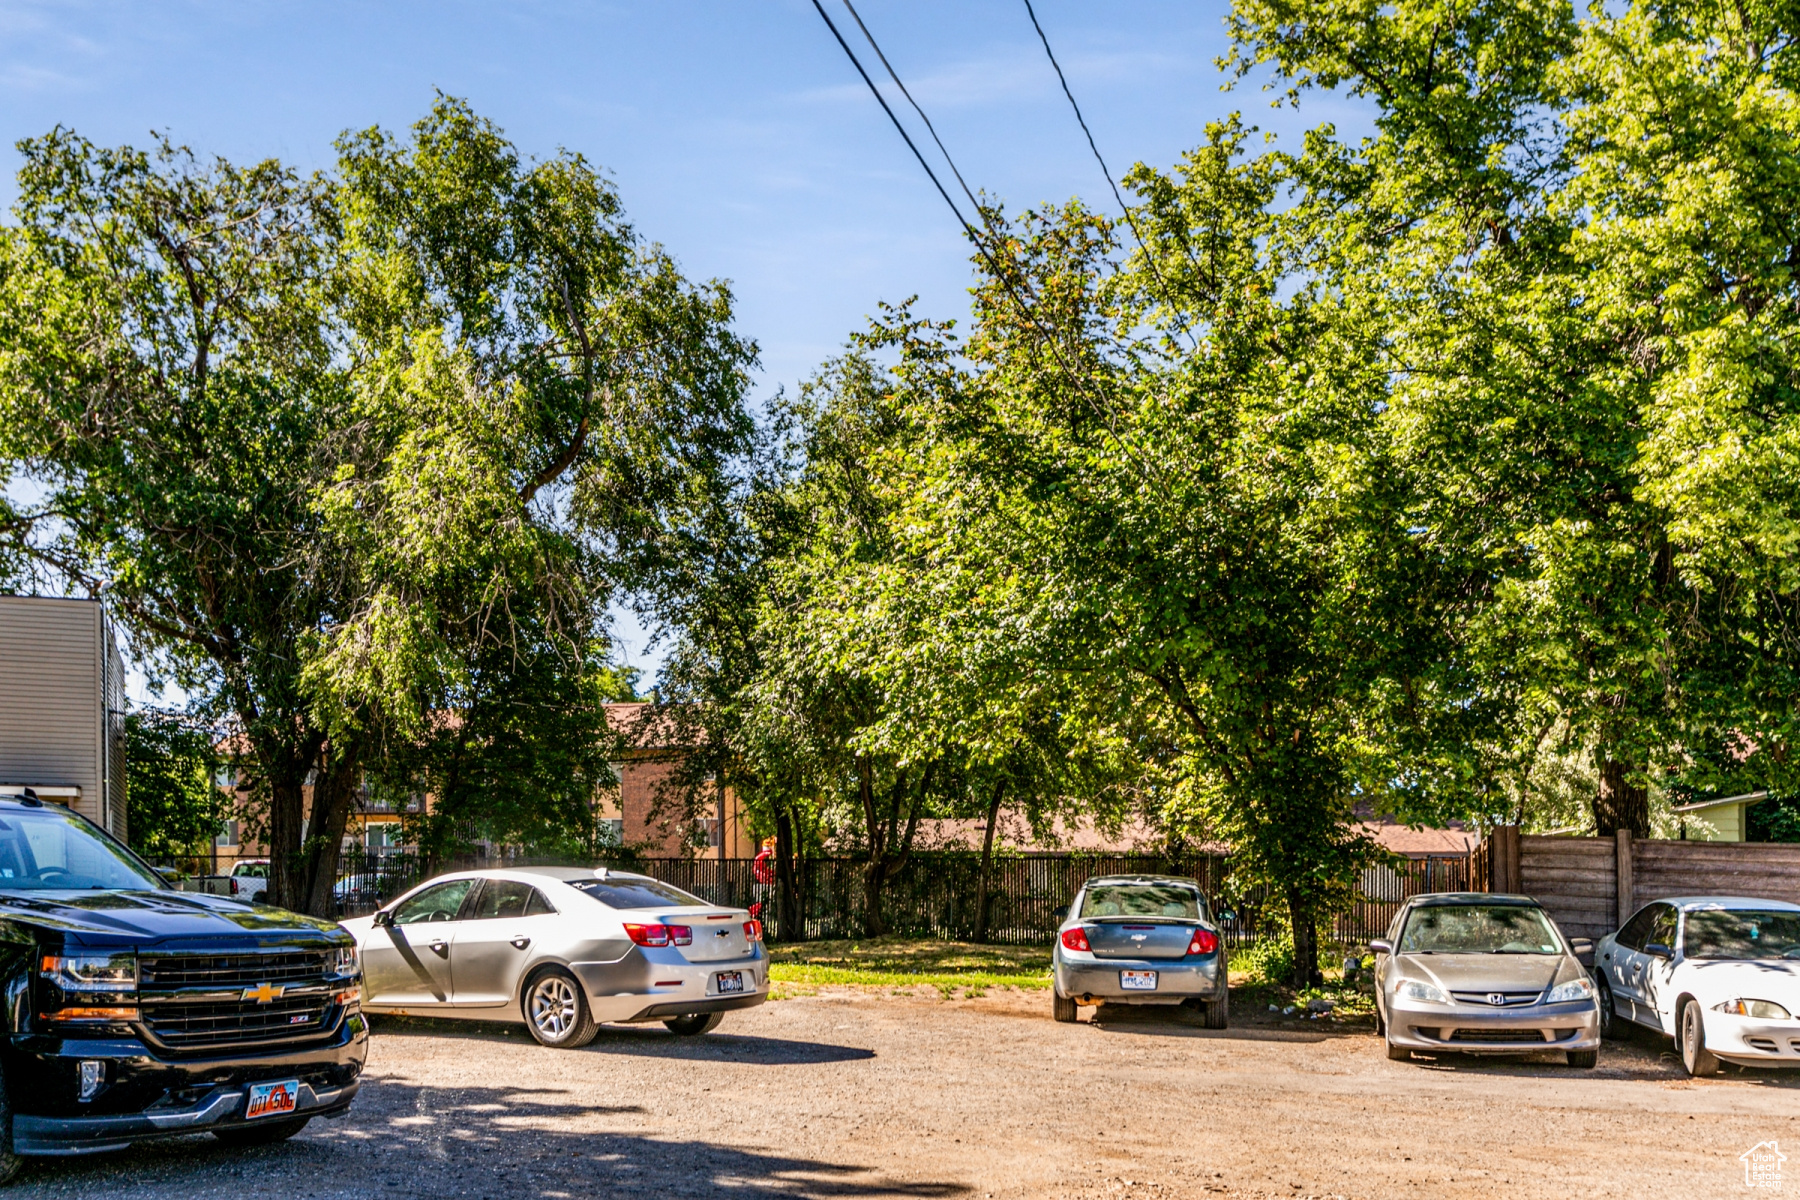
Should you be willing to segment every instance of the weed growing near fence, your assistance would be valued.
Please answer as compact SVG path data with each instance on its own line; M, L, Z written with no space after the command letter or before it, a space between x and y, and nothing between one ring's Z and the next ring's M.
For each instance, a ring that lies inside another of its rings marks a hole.
M873 939L811 942L795 945L770 945L770 980L785 985L853 985L888 987L933 986L947 998L955 991L975 992L992 987L1042 989L1050 987L1050 949L1042 946L988 945L895 937Z

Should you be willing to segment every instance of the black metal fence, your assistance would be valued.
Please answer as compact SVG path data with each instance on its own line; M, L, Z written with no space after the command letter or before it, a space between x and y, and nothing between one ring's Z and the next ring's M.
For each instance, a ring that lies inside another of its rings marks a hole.
M1285 927L1285 903L1265 888L1235 888L1229 878L1229 859L1216 853L1183 856L1044 852L998 856L994 861L988 899L988 937L995 942L1039 945L1052 941L1060 921L1056 913L1090 876L1116 874L1173 874L1197 879L1217 910L1233 914L1223 926L1229 944L1247 945L1272 928ZM752 859L620 859L604 864L653 876L717 904L759 909L775 940L859 937L866 931L865 862L837 856L803 860L799 875L803 928L781 929L777 921L776 886L757 882ZM907 936L966 941L976 933L981 857L973 852L914 853L887 881L882 891L882 914L888 929ZM1413 860L1366 869L1355 902L1333 919L1329 939L1352 946L1382 935L1403 901L1415 894L1438 891L1487 890L1484 866L1474 855ZM339 912L346 916L370 912L422 878L421 861L412 853L346 856L340 871ZM460 860L455 867L523 865L525 860Z

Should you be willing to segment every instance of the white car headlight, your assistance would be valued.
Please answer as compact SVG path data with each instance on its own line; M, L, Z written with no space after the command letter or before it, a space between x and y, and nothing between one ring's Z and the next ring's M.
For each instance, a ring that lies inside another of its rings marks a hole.
M1769 1020L1785 1020L1792 1019L1789 1011L1782 1005L1772 1001L1757 999L1736 998L1714 1006L1714 1010L1739 1016Z
M1399 999L1445 1004L1449 1004L1449 999L1442 990L1430 984L1414 980L1404 980L1397 986L1395 996Z
M1544 996L1541 1003L1562 1003L1595 998L1595 988L1590 979L1582 977L1553 986Z

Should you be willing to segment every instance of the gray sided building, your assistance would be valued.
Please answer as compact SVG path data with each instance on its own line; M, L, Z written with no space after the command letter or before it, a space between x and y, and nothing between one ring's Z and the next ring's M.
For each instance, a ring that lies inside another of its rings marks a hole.
M0 793L32 786L43 799L65 803L122 840L126 837L125 708L124 668L114 634L100 601L0 595Z

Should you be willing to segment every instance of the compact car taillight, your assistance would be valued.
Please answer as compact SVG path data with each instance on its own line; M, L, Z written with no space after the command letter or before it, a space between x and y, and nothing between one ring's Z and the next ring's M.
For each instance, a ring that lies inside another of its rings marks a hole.
M1068 949L1086 952L1090 951L1090 946L1084 929L1075 926L1062 932L1061 939L1063 946Z
M692 941L692 930L690 926L663 924L644 924L624 923L624 928L629 938L637 945L648 947L660 947L672 945L690 945Z
M1187 955L1205 955L1214 953L1218 948L1218 939L1216 933L1203 928L1195 929L1186 951Z
M760 921L753 919L744 922L744 932L748 941L753 942L761 941L763 935Z

